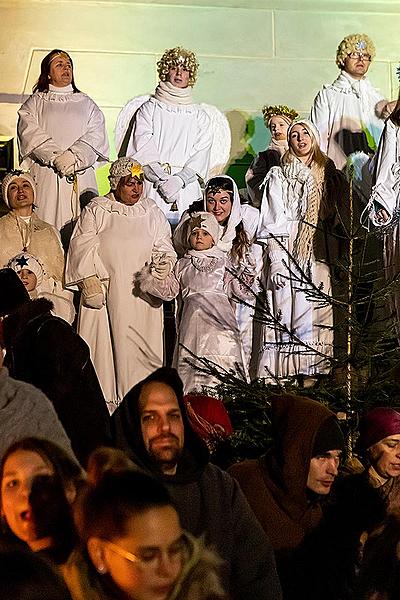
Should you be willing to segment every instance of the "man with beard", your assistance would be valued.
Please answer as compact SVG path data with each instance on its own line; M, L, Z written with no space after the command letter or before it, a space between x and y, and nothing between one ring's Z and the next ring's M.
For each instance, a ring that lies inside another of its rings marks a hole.
M206 542L214 547L225 561L224 570L225 583L233 600L239 600L252 597L258 600L282 598L271 545L235 480L228 474L209 462L209 454L205 445L190 427L183 400L183 384L175 369L161 368L132 388L112 416L112 426L115 444L126 451L137 465L159 478L167 487L178 510L183 527L196 535L204 534Z

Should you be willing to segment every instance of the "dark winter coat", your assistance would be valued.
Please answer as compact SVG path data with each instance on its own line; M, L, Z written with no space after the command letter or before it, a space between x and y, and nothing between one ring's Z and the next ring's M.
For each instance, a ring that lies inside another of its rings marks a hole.
M229 471L238 481L258 519L271 540L275 552L278 570L285 598L301 598L298 560L302 558L304 544L308 544L308 537L322 521L322 511L320 497L307 490L307 480L316 433L324 422L332 417L333 413L320 403L304 398L288 395L271 397L271 417L275 440L274 448L257 460L248 460L232 466ZM315 598L311 595L312 581L306 586L308 596L303 597Z
M112 428L116 445L127 452L137 465L157 476L166 485L178 510L183 528L197 536L205 532L205 542L215 549L226 562L226 582L234 599L272 600L281 598L280 588L277 576L274 555L269 541L256 519L236 481L228 474L209 462L209 455L206 447L190 426L183 401L183 388L182 383L175 370L162 368L132 388L112 416ZM163 474L151 460L144 446L141 430L138 401L143 384L151 381L165 382L175 391L180 407L184 424L185 443L183 452L179 460L176 474L170 476Z
M66 321L51 314L52 303L45 299L37 299L22 304L3 321L3 329L6 352L5 362L12 377L30 383L41 390L51 401L68 436L78 460L84 465L88 456L93 449L110 441L109 415L95 371L91 361L88 346Z

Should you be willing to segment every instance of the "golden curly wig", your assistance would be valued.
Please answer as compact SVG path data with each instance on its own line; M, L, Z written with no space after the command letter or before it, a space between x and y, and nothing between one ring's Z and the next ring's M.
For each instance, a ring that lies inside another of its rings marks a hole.
M190 75L188 85L192 87L195 83L197 77L197 73L199 65L195 53L179 46L174 48L166 50L161 58L157 63L157 69L160 80L164 82L167 81L170 68L175 67L179 65L184 67L188 70Z
M336 56L336 63L339 68L343 70L345 58L352 52L362 51L371 56L372 61L376 53L375 47L371 39L365 34L352 34L345 37L340 43L337 49Z

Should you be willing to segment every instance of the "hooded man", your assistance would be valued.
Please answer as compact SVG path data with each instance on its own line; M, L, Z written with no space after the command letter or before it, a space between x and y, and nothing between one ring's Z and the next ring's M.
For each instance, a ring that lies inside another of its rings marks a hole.
M5 363L12 377L31 384L40 389L52 403L59 418L71 442L72 447L79 461L84 466L89 455L96 447L107 444L109 440L109 419L108 412L96 374L90 359L88 346L66 321L51 314L52 303L44 298L30 300L28 292L16 273L11 268L0 269L0 320L3 316L3 343L6 350Z
M112 427L115 445L126 451L135 464L159 478L167 487L178 510L183 527L195 535L205 534L206 542L214 547L225 561L226 571L226 583L233 599L257 598L257 600L282 598L276 571L275 562L271 546L237 484L228 474L209 462L209 454L205 445L190 427L183 399L183 385L175 369L161 368L132 388L112 416Z
M257 460L248 460L231 467L229 471L239 482L253 510L271 541L276 555L278 571L281 581L285 598L302 597L299 591L299 580L294 581L295 573L299 571L297 563L307 537L320 523L322 519L321 500L329 494L337 473L341 453L344 447L344 440L335 415L323 405L310 399L289 395L271 397L271 419L275 442L273 448ZM310 591L312 584L311 580L307 585Z

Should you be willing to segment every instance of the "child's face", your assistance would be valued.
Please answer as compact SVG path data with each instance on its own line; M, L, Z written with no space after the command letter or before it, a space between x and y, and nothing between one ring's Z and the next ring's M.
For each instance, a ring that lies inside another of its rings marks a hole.
M37 284L37 280L36 276L31 270L27 269L21 269L18 273L18 275L28 292L35 290Z
M193 230L189 238L190 245L192 249L201 251L202 250L208 250L214 245L214 241L211 235L206 231L202 229L197 228Z

